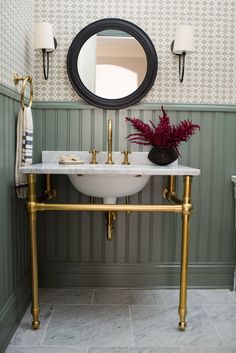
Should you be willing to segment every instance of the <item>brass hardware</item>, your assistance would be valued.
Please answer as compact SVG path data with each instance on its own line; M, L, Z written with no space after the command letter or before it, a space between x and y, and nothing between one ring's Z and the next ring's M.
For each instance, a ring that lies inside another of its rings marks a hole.
M175 191L176 177L174 175L170 175L172 176L169 176L169 187L164 189L163 193L163 197L169 201L173 201L176 204L182 204L182 202L177 196Z
M38 329L40 325L39 316L39 311L38 288L38 271L37 250L36 227L36 207L33 206L36 205L36 176L32 174L27 175L28 181L28 186L29 190L28 197L28 202L29 208L28 206L29 219L30 237L31 259L32 286L32 302L31 311L33 318L32 325L33 329Z
M113 230L114 226L113 222L116 220L117 216L116 217L116 212L112 211L108 211L107 214L107 240L109 240L109 241L113 239Z
M112 121L110 118L108 121L108 158L106 164L110 164L108 165L114 164L112 160Z
M184 331L186 327L186 323L185 319L187 314L187 287L188 265L189 239L189 235L190 219L192 205L191 204L191 188L192 176L184 176L184 184L183 199L182 222L182 236L181 259L181 263L180 286L179 309L179 318L180 316L179 329Z
M96 159L96 154L100 151L95 150L97 149L93 149L88 152L92 154L92 158L90 164L98 164L97 160Z
M36 202L36 177L32 174L28 174L29 195L28 196L27 208L29 216L30 235L31 245L31 260L32 282L32 310L31 310L33 317L32 327L36 329L40 327L39 316L38 289L37 245L36 238L36 220L37 212L42 211L107 211L107 237L110 241L113 236L113 230L114 222L116 219L116 212L128 212L132 211L141 212L173 212L182 214L182 236L181 259L180 290L178 311L180 320L179 325L179 330L185 330L186 326L187 304L187 285L188 263L189 239L189 232L190 218L192 210L191 193L191 188L192 176L184 176L184 183L183 202L176 196L175 189L175 177L171 175L169 183L169 188L164 191L164 196L167 200L174 201L175 205L148 205L97 204L51 204ZM52 187L50 177L47 177L47 190L53 190ZM128 203L128 197L125 201Z
M134 204L130 205L112 204L59 204L35 203L36 211L90 211L94 212L99 211L108 211L125 212L129 211L142 212L165 212L182 213L182 205L144 205Z
M56 195L56 190L53 188L52 177L50 174L47 174L46 177L45 186L45 190L43 192L42 196L39 198L40 202L48 200L52 200Z
M126 205L129 205L130 203L130 196L126 196ZM131 212L132 211L130 211L125 212L127 213L128 216Z
M21 106L24 111L25 105L24 101L25 95L25 90L27 81L29 81L30 85L30 90L29 107L33 106L32 105L33 99L33 90L32 77L30 76L22 77L20 76L16 73L14 73L14 82L16 86L19 82L19 81L23 81L21 92Z
M128 156L131 152L127 150L124 150L124 151L120 153L124 154L124 159L122 163L124 165L130 165L130 162L128 160Z

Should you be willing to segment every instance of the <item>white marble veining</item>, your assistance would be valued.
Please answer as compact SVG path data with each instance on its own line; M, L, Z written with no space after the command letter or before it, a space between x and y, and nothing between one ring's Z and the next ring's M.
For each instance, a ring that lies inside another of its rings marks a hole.
M93 300L94 304L125 304L136 305L134 304L143 305L156 305L165 304L161 294L161 290L152 290L144 289L146 290L136 289L109 289L103 288L105 289L94 289L94 298Z
M180 349L181 348L175 347L168 348L166 347L159 348L135 347L110 347L108 348L89 348L88 353L182 353Z
M82 346L132 346L131 329L129 310L128 306L94 305L56 305L53 312L48 328L43 340L43 345L59 345Z
M99 160L99 153L98 156L98 164L89 164L90 158L88 152L80 151L43 151L42 156L42 163L21 167L20 171L25 174L29 173L40 174L95 174L112 175L116 174L125 175L190 175L195 176L200 174L200 170L193 168L180 165L173 163L166 166L159 166L152 163L147 159L147 152L132 152L129 157L130 165L121 165L122 157L120 152L113 152L114 165L107 165L103 163L106 160L107 152L101 152L101 160ZM73 165L64 165L58 164L59 156L66 153L71 154L75 154L85 161L85 164Z
M37 330L33 330L31 326L32 319L30 307L27 310L24 316L21 321L21 322L12 339L11 342L12 345L31 345L33 346L40 345L41 340L45 332L46 327L51 314L53 309L53 305L49 306L50 305L42 305L40 309L40 328Z
M176 323L178 321L177 314L177 306L131 306L131 312L133 333L135 346L155 346L160 347L169 346L207 346L212 344L213 341L215 346L222 346L223 342L203 308L199 305L191 306L188 311L187 321L188 325L187 329L184 333L178 330Z
M201 290L189 289L188 292L188 303L189 305L196 304L231 304L235 303L236 305L236 296L233 292L228 289L216 289L211 291L209 290ZM172 290L161 290L164 300L166 304L175 305L177 305L179 301L179 291L174 289L170 289Z
M40 288L39 291L39 297L40 303L47 304L91 304L93 295L93 289L91 288Z
M86 353L88 352L86 348L82 349L78 348L64 347L58 347L60 346L55 347L37 346L29 346L31 347L25 346L14 346L10 345L5 352L6 353ZM165 352L168 353L170 352Z
M182 348L182 352L185 353L236 353L236 349L235 345L234 347L227 346L219 347L213 346L215 347L187 347Z
M5 353L136 353L236 353L236 341L235 337L236 327L236 295L229 290L188 290L189 303L187 319L188 326L185 332L179 332L177 325L178 321L177 306L169 304L178 302L176 296L177 290L151 290L111 288L55 288L53 289L40 289L40 295L45 303L57 304L52 312L53 305L42 305L40 316L41 326L39 330L35 331L31 329L31 321L30 308L28 309ZM200 305L191 305L195 303Z
M221 336L223 340L225 345L229 345L236 346L236 304L223 304L219 305L205 305L204 308L207 313ZM235 351L236 353L236 348Z

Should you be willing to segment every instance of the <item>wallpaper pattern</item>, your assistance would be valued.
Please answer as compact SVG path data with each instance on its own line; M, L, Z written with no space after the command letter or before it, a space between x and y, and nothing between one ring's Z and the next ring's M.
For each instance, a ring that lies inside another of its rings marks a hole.
M46 101L77 101L81 98L75 93L69 81L66 66L66 59L69 46L76 34L86 25L96 20L109 17L126 19L140 26L149 36L155 45L159 61L159 68L155 84L143 102L202 103L236 104L236 64L235 60L236 26L235 18L236 12L236 2L232 0L170 0L166 1L156 0L118 0L82 0L78 1L70 0L0 0L1 9L0 14L0 83L13 89L21 89L15 86L12 79L14 71L23 75L32 74L34 79L34 99ZM58 49L51 55L50 76L48 82L43 79L41 52L32 50L33 33L32 29L33 21L49 21L53 24L55 36L58 42ZM186 57L186 69L184 82L180 84L178 80L178 59L170 52L170 45L173 39L176 26L181 23L193 25L195 30L196 52Z
M33 10L33 0L0 0L0 75L0 83L14 90L20 91L22 85L15 86L13 79L13 73L16 72L21 75L32 75L33 60L32 51L32 42Z
M36 53L35 63L33 72L35 81L35 99L47 101L75 101L80 100L79 96L74 92L67 76L66 59L69 46L76 34L86 25L96 20L109 17L122 18L130 21L141 27L149 36L155 45L159 60L159 68L156 81L152 89L142 102L204 103L236 104L235 67L235 38L236 24L235 20L236 4L235 0L170 0L166 1L158 0L99 0L95 1L89 0L76 1L72 0L34 0L34 16L37 21L43 20L52 22L58 43L58 47L51 57L50 77L48 81L43 80L42 67L42 58L41 53ZM189 24L194 25L196 46L196 52L186 56L186 69L184 82L180 84L178 80L178 58L171 54L170 47L177 24Z

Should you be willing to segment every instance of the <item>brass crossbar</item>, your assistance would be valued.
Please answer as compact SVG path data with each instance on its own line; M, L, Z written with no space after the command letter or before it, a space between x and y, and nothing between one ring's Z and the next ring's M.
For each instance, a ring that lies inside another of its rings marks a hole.
M102 211L109 211L126 212L130 211L143 212L167 212L182 213L183 209L182 205L141 205L133 204L135 205L117 204L60 204L52 204L32 202L28 202L27 205L28 210L35 211Z

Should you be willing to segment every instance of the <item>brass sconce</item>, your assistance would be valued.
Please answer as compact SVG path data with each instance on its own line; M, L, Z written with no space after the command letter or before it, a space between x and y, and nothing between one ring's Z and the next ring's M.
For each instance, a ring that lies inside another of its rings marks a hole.
M179 80L181 83L183 82L185 66L185 59L186 53L190 53L194 52L194 45L193 30L192 26L186 25L179 25L176 30L175 38L172 43L171 46L172 53L178 56L179 58Z
M36 22L34 26L34 49L41 49L43 54L43 68L44 76L45 80L47 80L49 75L49 53L50 53L55 50L57 46L57 42L54 36L53 35L52 26L50 23L44 22ZM47 66L46 63L46 59L47 61Z

